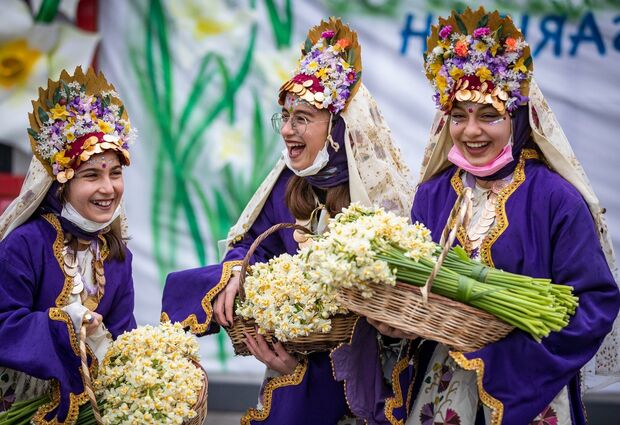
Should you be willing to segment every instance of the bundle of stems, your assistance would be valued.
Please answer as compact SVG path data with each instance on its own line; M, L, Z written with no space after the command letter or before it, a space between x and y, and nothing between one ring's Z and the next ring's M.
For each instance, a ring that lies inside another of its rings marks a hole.
M13 404L9 410L0 413L0 425L29 425L33 417L39 408L50 401L49 395L45 395L38 398L13 403ZM80 407L76 425L96 425L93 410L89 402Z
M507 323L531 334L538 342L552 331L559 331L568 324L569 315L574 313L577 306L577 298L573 295L571 286L553 284L549 279L535 279L483 266L468 258L467 254L456 249L452 249L432 282L431 292L472 306L492 314ZM394 244L384 244L374 243L373 250L379 254L377 258L385 261L394 269L398 281L420 287L424 285L436 264L434 260L422 257L417 261L413 260L405 255L406 251Z

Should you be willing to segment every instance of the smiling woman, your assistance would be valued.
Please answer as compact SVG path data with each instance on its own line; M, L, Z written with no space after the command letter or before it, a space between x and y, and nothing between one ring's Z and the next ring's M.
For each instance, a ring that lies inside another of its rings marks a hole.
M352 202L380 205L403 216L408 215L412 191L408 169L393 144L390 131L372 96L361 82L361 57L357 34L339 20L331 19L309 30L300 62L292 77L281 86L278 95L281 111L272 117L273 128L281 135L284 146L282 157L252 198L227 238L227 252L222 263L196 269L176 272L168 276L163 296L162 318L181 322L197 334L218 332L219 326L233 325L235 300L239 289L239 272L241 261L259 235L275 224L296 222L316 233L324 232L328 220ZM248 351L268 367L260 397L262 405L248 410L242 419L241 424L326 424L355 423L359 419L372 423L386 423L385 405L391 388L382 378L381 357L383 353L375 331L364 319L358 319L352 332L340 346L330 352L318 352L302 355L287 352L281 343L275 342L273 351L262 336L245 335ZM251 262L265 262L284 253L295 254L306 237L284 228L264 240L254 252Z
M134 295L131 271L131 254L125 245L126 235L122 230L123 167L130 163L128 144L134 136L124 107L114 89L102 75L90 70L85 75L79 67L73 75L63 72L59 81L50 81L47 89L40 89L40 98L34 102L28 131L34 156L20 195L0 218L0 340L4 343L0 352L0 411L7 409L14 402L30 400L48 393L52 402L42 406L33 419L35 424L74 423L79 405L88 401L80 370L81 361L77 344L79 330L85 325L88 358L92 375L112 339L136 326L133 316Z

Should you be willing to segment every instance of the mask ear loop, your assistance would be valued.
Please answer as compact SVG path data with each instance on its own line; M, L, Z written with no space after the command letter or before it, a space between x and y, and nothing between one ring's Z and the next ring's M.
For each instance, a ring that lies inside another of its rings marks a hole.
M328 141L335 152L339 152L340 147L337 142L334 141L331 134L332 130L333 115L330 111L330 118L328 126L328 130L327 143Z

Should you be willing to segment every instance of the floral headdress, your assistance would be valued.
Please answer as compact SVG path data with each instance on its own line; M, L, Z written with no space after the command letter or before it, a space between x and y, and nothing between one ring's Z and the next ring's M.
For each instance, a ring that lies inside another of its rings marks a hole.
M135 137L135 131L131 128L127 113L113 86L109 84L101 73L97 74L91 67L85 75L79 66L72 77L65 70L61 73L59 81L48 81L47 89L39 88L39 99L33 102L33 111L29 116L31 127L28 132L33 152L46 168L49 174L59 182L64 183L73 178L76 169L93 155L101 153L106 150L113 150L119 153L119 158L124 165L129 165L130 161L128 146Z
M488 13L482 7L474 12L469 8L461 14L454 12L448 19L440 18L438 25L434 26L427 42L427 51L424 56L425 60L425 72L436 92L434 97L437 105L443 111L449 111L454 101L465 101L492 105L501 113L514 111L518 106L527 103L528 88L532 70L532 59L529 46L524 39L523 35L515 26L510 17L501 17L498 12Z
M279 94L279 103L283 105L287 93L291 93L319 109L326 109L336 115L347 107L349 101L358 89L361 78L361 49L357 40L357 34L339 20L332 17L329 21L322 21L320 25L313 27L309 32L304 46L302 50L302 57L295 72L293 77L281 86Z

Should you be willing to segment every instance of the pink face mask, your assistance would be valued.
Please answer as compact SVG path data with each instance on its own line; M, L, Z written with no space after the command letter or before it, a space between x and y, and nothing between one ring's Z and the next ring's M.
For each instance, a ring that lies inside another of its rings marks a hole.
M508 142L497 157L488 164L481 166L474 166L466 159L456 145L453 145L448 155L448 160L458 167L463 169L468 172L477 177L485 177L495 173L514 160L512 153L512 143Z

